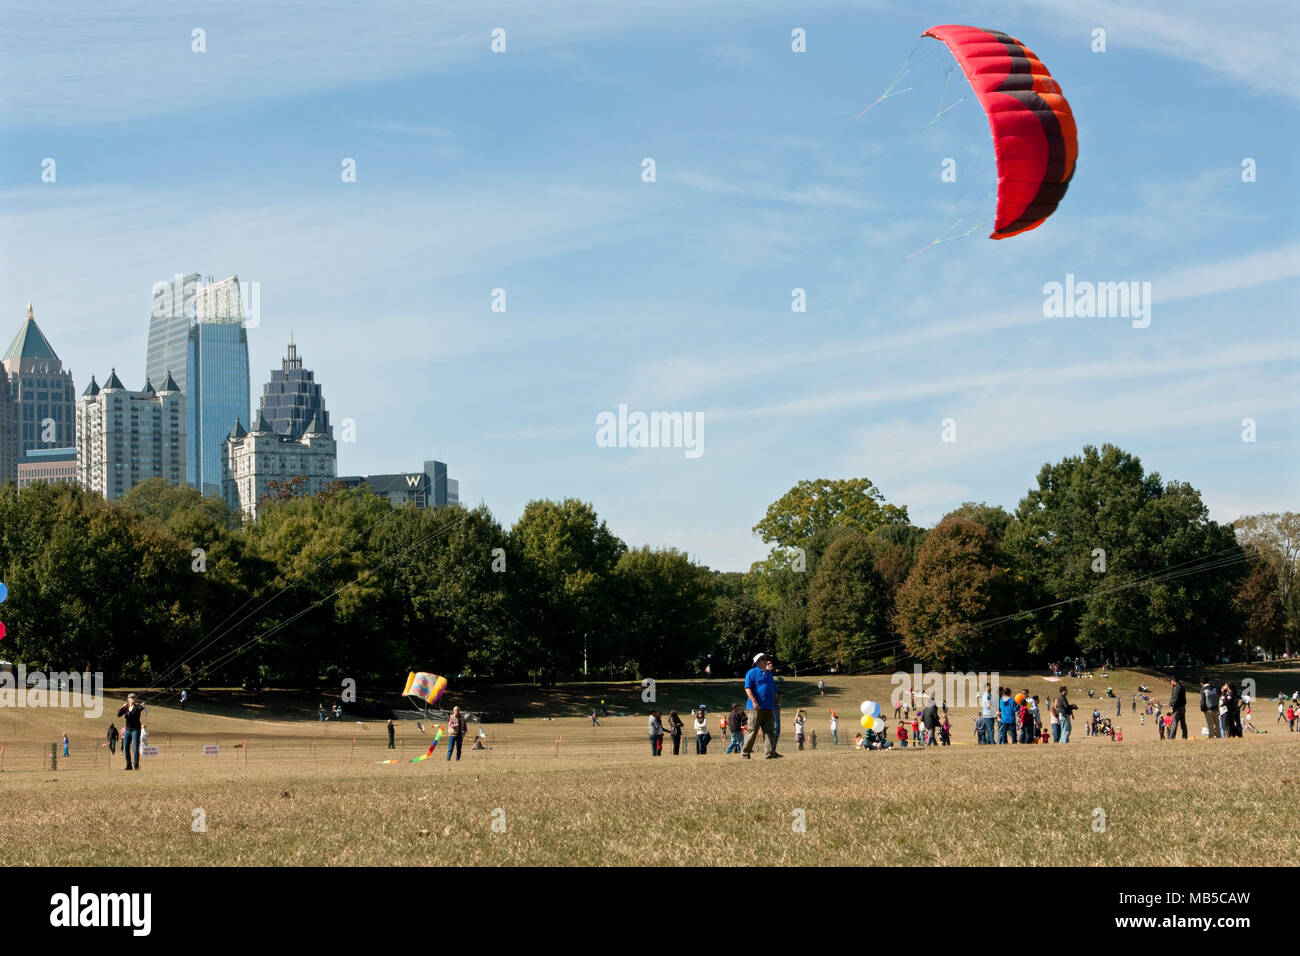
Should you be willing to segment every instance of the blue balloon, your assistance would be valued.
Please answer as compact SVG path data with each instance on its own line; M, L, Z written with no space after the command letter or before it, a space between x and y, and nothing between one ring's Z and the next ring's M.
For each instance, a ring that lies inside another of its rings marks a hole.
M8 594L6 586L0 581L0 603L3 603L7 598Z

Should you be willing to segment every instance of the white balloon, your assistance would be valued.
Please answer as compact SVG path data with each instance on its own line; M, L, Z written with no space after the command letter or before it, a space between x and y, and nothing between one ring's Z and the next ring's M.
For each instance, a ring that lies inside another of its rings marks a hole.
M865 716L874 716L873 709L877 706L871 701L864 701L861 705L861 713Z

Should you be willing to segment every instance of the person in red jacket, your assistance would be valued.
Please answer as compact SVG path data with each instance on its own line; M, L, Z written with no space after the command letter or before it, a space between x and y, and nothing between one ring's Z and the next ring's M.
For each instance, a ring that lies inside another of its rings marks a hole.
M907 725L901 722L897 726L897 738L901 747L906 747L907 743Z

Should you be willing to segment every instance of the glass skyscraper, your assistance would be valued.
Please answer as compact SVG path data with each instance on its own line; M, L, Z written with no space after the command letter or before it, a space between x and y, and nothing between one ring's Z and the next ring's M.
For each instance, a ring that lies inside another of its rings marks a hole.
M186 482L208 496L222 495L223 446L236 421L250 421L251 394L247 336L237 275L199 287L199 274L177 275L174 282L156 287L150 325L146 370L148 381L156 387L170 374L186 398Z
M237 275L200 288L196 296L196 320L189 330L188 367L189 391L186 395L190 412L190 483L205 495L222 496L224 443L236 423L250 420L251 396L247 337Z
M169 372L182 392L188 396L188 356L190 328L195 318L195 294L201 277L198 273L186 275L177 274L173 283L159 283L155 286L148 341L146 367L146 379L160 389Z

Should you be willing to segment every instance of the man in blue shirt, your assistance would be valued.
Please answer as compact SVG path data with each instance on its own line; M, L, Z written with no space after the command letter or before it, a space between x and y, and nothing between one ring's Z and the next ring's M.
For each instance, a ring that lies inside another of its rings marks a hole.
M745 689L748 700L747 708L750 712L749 724L741 754L743 759L750 759L758 732L762 730L765 740L765 759L780 758L780 754L775 751L776 684L772 672L773 662L764 652L754 656L754 667L746 674Z
M1016 713L1018 706L1012 696L1009 688L1002 688L999 702L1001 722L998 728L998 744L1016 743Z

